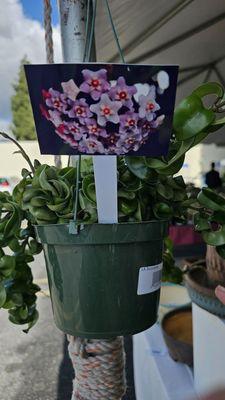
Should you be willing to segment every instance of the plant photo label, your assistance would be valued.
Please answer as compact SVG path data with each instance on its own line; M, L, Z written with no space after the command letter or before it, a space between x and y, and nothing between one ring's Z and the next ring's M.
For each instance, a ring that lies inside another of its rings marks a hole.
M24 65L33 112L41 154L68 155L86 154L91 155L118 155L147 156L154 157L167 155L172 129L172 123L176 93L178 66L168 65L148 65L81 63L77 64L58 64Z

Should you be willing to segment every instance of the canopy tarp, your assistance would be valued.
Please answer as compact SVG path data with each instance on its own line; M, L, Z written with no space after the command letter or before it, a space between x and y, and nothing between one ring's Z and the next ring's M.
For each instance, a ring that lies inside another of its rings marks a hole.
M121 0L109 0L114 22L126 61L130 63L157 64L179 64L180 68L177 97L177 101L188 94L199 84L205 81L220 81L225 87L225 0L219 0ZM120 58L109 22L107 11L103 1L98 4L96 37L98 61L119 62ZM225 145L225 129L207 137L207 143L212 142Z

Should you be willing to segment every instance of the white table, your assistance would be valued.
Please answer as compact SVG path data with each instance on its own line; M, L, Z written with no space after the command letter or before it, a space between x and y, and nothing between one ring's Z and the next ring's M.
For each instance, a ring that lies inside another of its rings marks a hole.
M184 364L174 362L169 355L162 334L160 326L156 323L153 327L139 334L133 336L134 377L135 382L136 400L197 400L198 397L194 388L192 369Z
M192 308L193 320L193 331L194 353L194 375L196 391L199 395L205 392L214 390L220 387L225 387L225 320L220 318L193 304Z

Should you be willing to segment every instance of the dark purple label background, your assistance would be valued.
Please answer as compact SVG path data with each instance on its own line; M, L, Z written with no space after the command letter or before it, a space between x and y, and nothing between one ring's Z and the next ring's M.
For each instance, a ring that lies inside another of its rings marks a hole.
M138 83L142 83L155 84L151 77L161 70L165 71L169 74L170 83L169 88L165 90L162 95L156 95L156 101L161 107L157 115L165 114L165 118L162 125L154 132L150 134L147 143L141 146L137 152L131 151L125 155L158 157L167 154L172 128L172 122L174 109L178 70L178 66L174 66L156 65L152 66L148 65L110 64L99 64L84 63L80 64L57 64L35 65L24 65L34 117L41 154L68 155L76 155L80 153L64 142L56 133L54 125L43 117L40 110L40 104L44 104L42 96L42 89L48 90L50 88L62 92L62 88L61 83L73 79L78 87L83 81L83 76L81 71L85 68L93 71L105 68L107 71L108 80L116 80L120 76L124 77L127 85L132 85ZM81 96L85 98L90 105L90 97L85 94Z

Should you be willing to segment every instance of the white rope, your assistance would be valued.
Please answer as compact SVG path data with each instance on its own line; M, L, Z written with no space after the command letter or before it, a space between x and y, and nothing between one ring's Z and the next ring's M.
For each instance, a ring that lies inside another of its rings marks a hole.
M44 20L45 38L46 54L46 58L47 62L51 64L54 63L54 49L53 45L52 28L51 14L52 12L51 4L51 0L43 0L44 4ZM56 167L61 168L62 164L61 162L61 158L59 155L55 155L54 158Z
M53 44L52 33L51 14L52 10L51 5L51 1L49 0L44 0L44 24L45 34L46 54L46 58L48 63L54 63L54 53Z
M84 339L68 336L69 343L69 352L75 371L75 378L73 388L73 395L72 400L120 400L126 392L125 366L125 355L124 351L123 338L119 337L109 340Z

